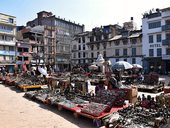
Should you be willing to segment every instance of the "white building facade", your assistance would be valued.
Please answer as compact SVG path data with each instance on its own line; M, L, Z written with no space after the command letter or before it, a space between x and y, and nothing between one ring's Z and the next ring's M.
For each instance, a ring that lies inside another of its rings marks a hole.
M170 8L166 8L164 9L156 9L154 12L153 10L148 13L146 13L143 15L142 24L142 35L143 35L142 39L143 49L142 51L144 55L143 64L145 72L147 72L154 71L159 73L166 74L169 72L170 72Z
M0 64L8 67L9 72L12 72L12 66L14 65L15 61L15 44L16 28L16 17L9 15L1 13L0 14Z

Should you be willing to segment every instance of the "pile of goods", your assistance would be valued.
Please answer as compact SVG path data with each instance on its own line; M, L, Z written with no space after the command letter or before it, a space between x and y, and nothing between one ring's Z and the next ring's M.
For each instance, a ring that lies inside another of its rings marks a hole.
M49 90L47 89L41 89L43 90L33 91L26 92L24 96L29 98L35 100L42 102L45 102L49 95L47 94L49 94Z
M168 94L162 94L156 97L157 103L159 103L160 106L164 106L164 105L170 108L170 93L166 93Z
M60 102L62 102L67 99L63 96L59 95L55 95L53 96L49 96L47 99L48 104L52 105L56 105Z
M160 108L157 110L151 110L144 108L136 106L130 106L122 110L119 110L118 112L119 114L119 118L117 120L113 120L113 119L115 115L113 114L110 116L103 118L104 124L108 126L108 125L110 126L109 128L113 127L117 128L118 127L125 128L156 128L158 127L167 125L168 122L170 117L170 108ZM118 126L116 127L114 126Z
M145 75L144 78L144 83L150 85L157 85L159 81L159 74L155 73L156 72L153 72L149 73L149 75Z
M101 104L99 103L92 102L88 104L81 109L81 113L82 112L95 116L99 116L104 112L107 110L108 106L108 105Z
M92 98L92 101L95 102L109 105L110 107L115 106L122 106L124 105L124 101L125 101L127 95L127 91L123 90L102 90L98 92L96 96Z
M18 78L15 82L17 86L23 86L21 85L25 86L23 85L30 85L28 86L35 85L43 85L44 83L44 79L43 78L35 77L34 77L30 75L24 75L26 76L22 76Z
M69 100L65 100L63 101L58 103L58 105L61 105L69 108L73 108L77 106L77 105Z

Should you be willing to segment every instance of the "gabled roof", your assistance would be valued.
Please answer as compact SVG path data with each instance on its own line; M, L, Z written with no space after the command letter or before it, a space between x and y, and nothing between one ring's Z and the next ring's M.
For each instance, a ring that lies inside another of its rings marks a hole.
M133 38L138 37L142 34L140 33L133 33L135 34L131 34L128 38Z
M110 41L117 40L122 38L122 35L117 35L112 38L108 40Z

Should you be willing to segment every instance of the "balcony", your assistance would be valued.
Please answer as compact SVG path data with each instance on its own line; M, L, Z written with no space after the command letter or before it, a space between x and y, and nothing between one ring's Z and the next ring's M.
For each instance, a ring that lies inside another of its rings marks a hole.
M15 56L15 51L12 51L0 50L0 55L10 55Z
M163 25L162 27L162 31L170 30L170 25Z
M13 41L8 41L0 40L0 44L2 45L15 46L15 42Z
M166 40L162 40L162 45L170 45L170 39L164 39Z
M170 60L170 55L164 54L162 56L162 60Z

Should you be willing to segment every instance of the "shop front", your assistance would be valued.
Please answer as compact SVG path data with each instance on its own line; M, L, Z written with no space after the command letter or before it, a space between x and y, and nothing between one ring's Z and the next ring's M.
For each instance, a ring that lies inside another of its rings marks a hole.
M146 74L150 72L156 72L160 74L166 74L166 65L164 61L163 62L161 57L148 57L143 59L143 63L144 71Z

